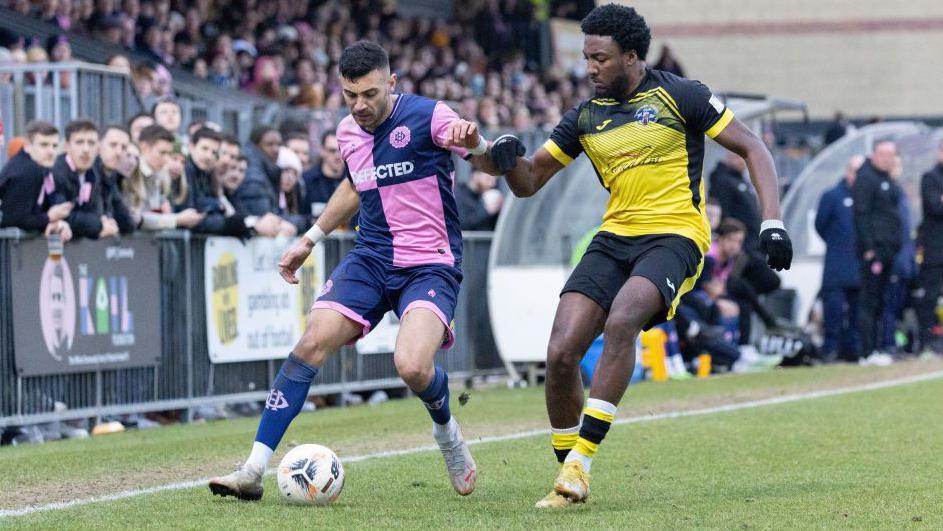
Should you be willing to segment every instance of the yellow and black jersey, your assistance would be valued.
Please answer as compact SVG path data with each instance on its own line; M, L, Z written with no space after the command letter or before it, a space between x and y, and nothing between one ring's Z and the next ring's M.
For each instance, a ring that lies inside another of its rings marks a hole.
M704 207L705 195L702 177L705 135L715 137L733 120L733 113L701 83L658 70L647 69L645 77L637 90L625 100L593 99L581 103L566 113L543 147L563 165L567 165L582 152L586 153L594 167L600 182L611 194L600 230L623 236L636 236L656 234L675 234L691 238L704 253L710 247L710 230Z

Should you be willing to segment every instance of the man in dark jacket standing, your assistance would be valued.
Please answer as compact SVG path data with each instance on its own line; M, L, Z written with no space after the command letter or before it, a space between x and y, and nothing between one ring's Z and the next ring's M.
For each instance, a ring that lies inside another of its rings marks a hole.
M75 236L95 239L114 237L121 233L130 233L135 228L126 210L118 212L121 223L113 217L114 213L112 191L105 180L104 172L99 159L99 133L94 124L87 120L75 120L68 123L65 128L65 152L58 157L53 167L53 172L57 188L61 190L64 198L75 205L68 219ZM110 214L106 214L106 198L108 205Z
M857 320L858 298L860 283L860 264L857 253L852 192L857 172L864 162L864 156L856 155L849 160L844 178L834 187L826 192L820 200L815 220L815 229L825 242L826 246L821 292L824 317L824 330L823 359L830 360L837 356L847 360L856 360L860 338Z
M709 178L709 197L715 198L720 205L724 216L736 219L745 225L747 229L743 249L748 252L755 253L759 250L760 217L757 196L752 186L744 175L746 164L741 157L731 152L727 152L725 159L717 164Z
M901 216L899 203L902 190L891 175L897 155L896 144L890 140L882 140L875 143L871 154L858 171L853 189L856 232L862 279L858 325L862 335L859 360L869 363L885 365L893 361L885 354L876 352L877 324L882 313L894 258L902 247Z
M921 351L928 352L943 353L943 345L940 341L943 333L933 330L939 326L935 311L943 280L943 140L938 147L938 163L921 178L921 193L923 220L918 233L918 244L922 249L922 261L918 278L918 283L922 295L917 301L917 310L921 333L920 338Z
M35 121L28 124L25 132L27 141L23 150L9 160L0 173L0 227L14 227L27 231L44 231L47 235L57 233L64 242L72 237L71 228L66 220L73 208L73 203L64 200L61 191L57 190L51 170L55 160L59 142L58 128L47 122Z

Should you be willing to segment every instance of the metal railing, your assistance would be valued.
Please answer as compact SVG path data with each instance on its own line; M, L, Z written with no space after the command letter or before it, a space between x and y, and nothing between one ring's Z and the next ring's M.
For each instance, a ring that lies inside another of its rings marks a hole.
M214 364L209 360L203 256L205 239L181 230L132 237L157 239L160 252L160 362L154 366L25 377L17 372L14 343L12 273L15 247L32 238L15 229L0 230L0 427L61 420L154 411L182 409L189 411L198 406L264 400L281 361L271 360ZM483 371L500 371L502 365L493 339L488 314L486 291L488 257L492 233L465 233L464 278L455 317L457 338L454 348L438 353L437 360L457 382ZM327 394L404 387L393 366L392 353L360 354L352 347L344 347L323 366L310 394ZM353 245L351 235L333 235L325 241L325 272L330 272Z
M134 92L129 76L113 69L99 65L77 62L12 65L0 66L0 113L5 123L4 133L7 141L14 136L23 134L26 125L29 121L39 119L51 122L61 130L68 121L81 117L89 119L98 124L122 123L129 116L141 110L143 105Z

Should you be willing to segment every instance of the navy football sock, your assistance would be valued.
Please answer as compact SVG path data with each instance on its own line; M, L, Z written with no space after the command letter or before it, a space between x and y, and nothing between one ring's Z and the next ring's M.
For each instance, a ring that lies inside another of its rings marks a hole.
M448 374L440 367L436 365L434 377L426 389L418 393L418 397L423 401L430 415L435 423L442 425L447 424L451 416L449 405Z
M274 450L277 446L292 420L301 410L312 382L318 373L319 369L309 365L291 352L280 369L266 402L255 440Z

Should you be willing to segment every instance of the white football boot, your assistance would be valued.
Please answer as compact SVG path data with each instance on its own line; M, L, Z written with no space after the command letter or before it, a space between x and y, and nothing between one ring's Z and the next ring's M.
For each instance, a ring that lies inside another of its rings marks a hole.
M433 434L441 450L453 488L459 494L465 496L471 494L475 488L477 476L476 464L463 437L461 430L453 416L450 422L456 422L454 430L450 438L438 437L434 430Z
M234 472L224 476L214 478L209 481L209 487L213 494L225 497L230 495L242 500L253 501L260 500L263 494L263 481L262 474L258 474L248 470L244 466L240 466Z

